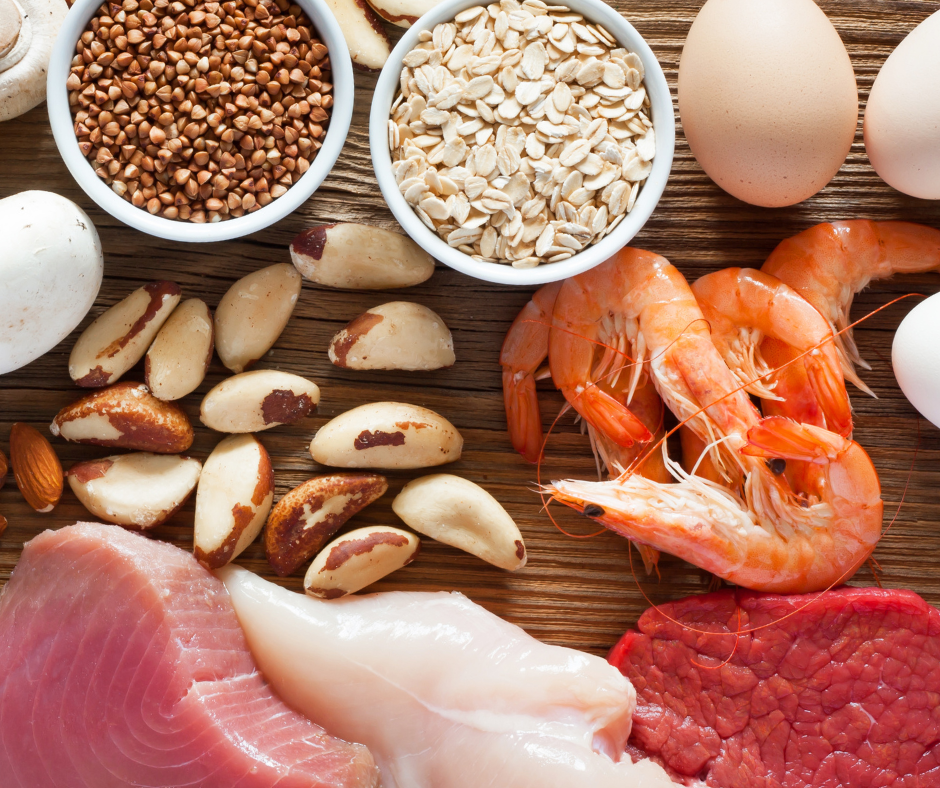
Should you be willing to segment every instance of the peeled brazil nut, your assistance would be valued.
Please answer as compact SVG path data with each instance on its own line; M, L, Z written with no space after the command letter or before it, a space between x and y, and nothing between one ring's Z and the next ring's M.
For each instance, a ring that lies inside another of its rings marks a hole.
M416 303L397 301L374 307L353 320L334 336L329 349L330 360L338 367L353 369L377 369L430 370L453 366L455 359L452 335L443 320L429 308Z
M499 502L481 487L466 479L448 474L435 474L414 480L406 485L392 503L393 511L411 528L438 541L461 549L501 568L511 571L524 567L527 558L524 543L518 527Z
M274 344L286 326L300 294L302 279L292 266L285 263L270 266L255 272L235 282L223 297L216 311L214 320L216 349L223 364L234 372L239 373L261 358Z
M322 285L343 289L390 289L407 287L419 284L430 278L434 270L434 259L407 236L370 226L352 223L341 223L317 226L301 233L291 242L290 250L293 263L304 278Z
M69 374L77 385L85 387L102 387L115 382L142 358L159 330L180 301L181 290L178 284L159 280L143 286L107 310L85 329L72 349L69 359Z
M68 441L168 454L175 454L185 451L191 446L194 435L192 426L186 414L175 404L161 401L153 396L145 385L139 383L123 382L89 394L64 408L57 414L50 427L50 432Z
M131 530L146 530L166 521L181 508L194 489L200 476L201 466L198 460L174 455L161 455L149 453L134 453L77 463L67 472L66 477L74 494L90 513L105 521L123 526Z
M386 478L377 474L330 474L313 478L295 488L282 497L271 511L264 533L265 550L270 564L281 577L289 575L320 550L327 541L347 520L383 495L388 487Z
M211 361L214 345L214 333L212 316L205 302L194 297L183 302L175 309L157 334L145 357L145 382L156 397L162 400L169 401L180 399L193 391L202 383Z
M426 408L398 402L379 402L360 406L336 417L321 428L311 441L310 451L314 460L324 465L353 468L417 468L434 466L459 460L463 443L462 436L448 420Z
M420 539L413 534L393 527L373 526L355 530L341 536L329 544L315 557L304 578L304 588L308 595L325 599L335 599L358 591L412 562L420 552Z
M225 565L245 550L258 535L269 513L273 499L274 485L273 470L268 453L253 435L231 435L220 442L205 461L197 489L194 530L194 553L198 561L210 569Z
M291 424L303 418L316 408L320 397L319 389L316 384L297 375L275 370L258 370L239 374L222 381L207 393L200 407L200 419L207 427L221 432L236 433L256 432L283 424Z

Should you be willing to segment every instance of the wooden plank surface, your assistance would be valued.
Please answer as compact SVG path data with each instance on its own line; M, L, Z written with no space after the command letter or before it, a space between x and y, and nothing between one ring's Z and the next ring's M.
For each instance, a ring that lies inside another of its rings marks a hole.
M463 460L445 469L472 479L494 493L520 525L529 550L529 564L516 574L502 572L451 548L428 541L418 561L378 585L376 589L457 589L544 640L603 654L648 605L644 595L658 602L706 590L710 577L680 561L664 556L660 579L644 577L635 552L632 556L643 591L633 578L627 541L608 533L589 539L571 539L558 531L541 510L534 469L512 452L505 431L497 353L507 327L533 290L488 285L440 267L425 285L394 293L332 291L307 284L285 333L259 367L280 368L312 378L323 388L319 413L298 425L273 429L259 436L274 460L278 496L318 471L306 448L312 435L327 419L364 402L395 398L433 408L451 420L466 438ZM57 410L80 395L67 375L67 356L80 330L102 311L148 280L163 278L180 282L186 296L202 297L213 309L234 279L267 265L290 260L286 246L298 231L320 222L346 220L397 228L375 183L368 150L367 118L374 78L357 74L356 109L352 130L338 164L319 192L296 213L267 230L238 241L191 246L152 238L126 227L96 207L71 179L54 146L44 106L0 126L0 198L28 189L52 190L79 203L95 221L105 251L106 277L94 307L78 331L41 359L0 379L0 446L6 451L11 423L23 420L45 431ZM634 244L664 254L692 280L708 270L733 265L759 266L778 241L818 222L845 218L904 219L940 226L940 206L900 195L885 185L871 169L862 143L861 116L854 146L841 171L827 188L803 204L773 211L744 205L714 187L691 155L680 128L672 177L659 207ZM916 413L897 388L889 363L893 329L918 300L911 298L871 318L857 333L859 347L874 369L863 376L879 397L875 401L852 390L857 439L870 453L881 475L889 530L875 553L884 586L912 589L940 606L940 433ZM337 370L327 361L326 348L335 330L368 307L401 298L422 302L441 314L453 331L458 362L452 369L430 373L359 373ZM881 64L906 33L940 6L917 0L820 1L846 43L857 75L862 105ZM614 3L647 39L663 65L674 95L681 44L701 3L696 0L618 0ZM11 522L0 540L0 585L9 577L24 542L42 530L68 524L87 515L69 490L53 514L36 514L22 501L11 476L0 494L0 510ZM542 478L595 475L587 440L566 415L550 441ZM940 277L933 274L880 282L856 299L855 318L903 293L940 290ZM201 395L228 374L216 359L202 388L181 402L197 428L192 454L203 460L220 437L198 424ZM390 493L351 522L351 526L397 522L389 506L394 493L418 473L390 473ZM188 548L191 544L193 501L156 535ZM54 441L64 466L110 452ZM257 542L238 561L274 580ZM567 528L582 534L594 531L593 523L553 508ZM547 425L557 414L563 400L546 386L543 413ZM852 582L867 586L876 580L865 567ZM299 576L277 581L300 590ZM124 378L142 379L140 366Z

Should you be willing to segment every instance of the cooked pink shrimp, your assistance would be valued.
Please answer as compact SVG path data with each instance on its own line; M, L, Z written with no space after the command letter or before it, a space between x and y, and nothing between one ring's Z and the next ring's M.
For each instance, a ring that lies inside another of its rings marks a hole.
M762 270L775 276L794 289L819 310L837 333L850 324L849 315L854 295L862 290L873 280L887 278L895 274L931 271L940 268L940 230L918 224L890 221L882 222L856 220L817 225L780 243L763 265ZM854 364L870 368L860 357L850 331L836 336L844 376L866 392L871 393L855 372Z
M765 400L776 401L777 412L790 416L799 422L812 423L822 415L822 426L847 437L852 431L851 408L831 327L813 306L792 289L774 276L752 269L729 268L704 275L692 285L692 290L711 328L712 339L731 371L748 392ZM789 367L776 371L761 354L761 343L765 336L783 343L791 352L787 361L807 353L790 365L803 367L803 375L786 374ZM802 383L812 388L809 394L793 390Z
M503 368L503 390L508 429L513 446L530 462L537 462L543 445L542 425L536 390L536 382L541 376L539 371L548 354L552 310L561 282L546 285L537 291L515 319L505 337L500 357ZM624 390L627 380L625 375L611 384L606 381L602 384L610 396L632 412L656 438L662 437L663 404L645 372L630 399ZM627 450L588 425L592 444L610 473L615 476L632 465L639 455L639 446ZM658 452L653 452L639 470L650 478L666 482L669 478Z
M760 464L751 466L746 485L746 502L719 485L687 474L679 484L660 485L633 474L606 482L556 481L546 488L554 497L624 536L678 556L729 581L754 590L781 593L799 593L821 590L848 579L870 555L880 537L883 507L878 476L867 454L858 444L826 430L780 417L770 417L753 426L747 433L746 455Z
M549 357L553 380L571 405L598 430L622 446L637 440L650 440L643 422L604 388L631 367L631 387L638 381L644 369L650 369L656 389L668 407L709 445L726 435L729 439L710 448L710 454L726 480L739 475L743 465L736 449L744 444L743 434L760 418L747 396L738 386L711 341L708 326L684 277L664 257L629 247L595 268L566 281L557 296L554 308ZM627 352L635 358L631 365L626 362Z
M504 340L500 357L503 368L503 389L508 429L514 447L530 462L537 462L542 450L543 436L540 412L535 385L540 376L539 371L548 354L552 307L562 283L551 283L537 291L515 319ZM630 447L620 446L585 421L594 454L605 464L608 474L615 477L628 468L650 479L664 483L669 482L671 477L666 469L661 451L653 451L634 469L634 464L646 447L638 443ZM663 437L663 403L645 371L630 400L624 389L629 380L623 375L611 385L603 383L607 393L624 407L629 407L631 411L647 428L656 441ZM641 546L640 552L648 573L658 562L658 551Z

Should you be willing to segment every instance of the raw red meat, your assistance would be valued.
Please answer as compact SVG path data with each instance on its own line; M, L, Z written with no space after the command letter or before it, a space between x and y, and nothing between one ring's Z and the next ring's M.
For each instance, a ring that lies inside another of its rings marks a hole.
M844 588L818 594L782 596L730 590L683 599L642 614L636 631L627 632L608 657L635 686L638 697L630 743L639 752L662 762L676 778L697 779L714 788L876 788L937 788L940 784L940 613L911 591ZM666 620L665 615L699 630L724 634L703 636ZM773 625L738 637L730 633L769 623Z
M186 552L110 525L78 524L55 532L47 531L28 543L0 599L0 787L7 788L108 788L115 786L234 788L375 788L378 774L368 749L336 739L283 704L257 672L225 587Z

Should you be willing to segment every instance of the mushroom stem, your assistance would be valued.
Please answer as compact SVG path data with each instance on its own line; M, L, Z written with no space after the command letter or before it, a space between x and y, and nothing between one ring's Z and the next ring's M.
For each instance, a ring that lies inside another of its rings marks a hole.
M20 42L23 25L23 14L18 4L13 0L0 0L0 71L6 70L20 60L28 47L16 47Z

